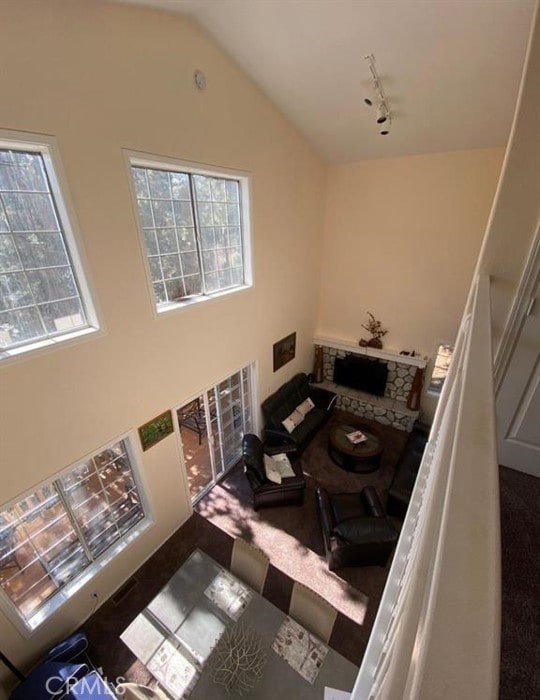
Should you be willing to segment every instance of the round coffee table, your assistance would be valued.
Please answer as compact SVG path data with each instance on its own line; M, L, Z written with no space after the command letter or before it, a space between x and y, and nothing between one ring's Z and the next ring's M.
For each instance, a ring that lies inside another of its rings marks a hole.
M379 465L383 447L383 432L377 426L359 419L354 419L345 424L339 424L330 429L328 450L330 456L336 465L348 471L360 473L374 471ZM346 435L360 429L368 439L358 444L352 444Z

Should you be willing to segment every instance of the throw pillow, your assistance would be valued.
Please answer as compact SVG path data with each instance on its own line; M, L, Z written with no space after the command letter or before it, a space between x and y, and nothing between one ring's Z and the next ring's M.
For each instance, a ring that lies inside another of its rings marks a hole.
M296 409L304 418L315 406L315 405L311 398L307 397Z
M282 421L282 424L285 428L289 434L293 432L296 427L304 420L304 417L295 409L289 416Z
M264 457L264 463L266 476L268 480L274 482L272 483L281 484L282 482L282 478L279 470L277 465L271 457L265 454Z
M286 453L280 453L273 456L273 460L280 474L281 478L290 478L296 476L288 457Z

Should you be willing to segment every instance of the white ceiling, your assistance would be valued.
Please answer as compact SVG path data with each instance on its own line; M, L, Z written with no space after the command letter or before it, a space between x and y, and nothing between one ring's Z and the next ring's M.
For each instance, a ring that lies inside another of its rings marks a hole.
M338 162L504 145L509 135L535 0L119 0L185 13L201 24L282 110L328 162ZM368 66L363 56L373 52L394 119L389 136L379 136L374 110L362 104L370 83Z

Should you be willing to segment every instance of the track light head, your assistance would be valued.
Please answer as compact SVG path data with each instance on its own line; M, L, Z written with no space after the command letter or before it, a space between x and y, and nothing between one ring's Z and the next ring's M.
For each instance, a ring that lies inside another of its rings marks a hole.
M391 120L388 115L388 117L385 121L381 126L379 133L384 136L389 134L390 132L391 124Z
M377 110L377 118L376 120L378 124L382 124L386 122L388 117L388 110L385 102L381 100L379 103Z
M371 106L373 105L373 101L369 98L364 98L364 103L369 106Z

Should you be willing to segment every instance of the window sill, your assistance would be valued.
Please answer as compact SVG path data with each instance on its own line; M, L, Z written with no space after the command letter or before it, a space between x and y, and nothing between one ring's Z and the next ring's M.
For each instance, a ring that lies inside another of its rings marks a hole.
M189 308L200 304L206 302L223 298L233 294L245 291L252 288L252 284L246 284L244 285L207 295L194 296L178 302L170 302L163 304L158 307L154 307L156 313L158 317L169 312Z
M0 350L0 363L7 364L11 361L19 361L35 354L57 348L65 343L75 342L85 337L100 331L99 327L92 326L81 329L52 338L43 339L30 344L10 349Z

